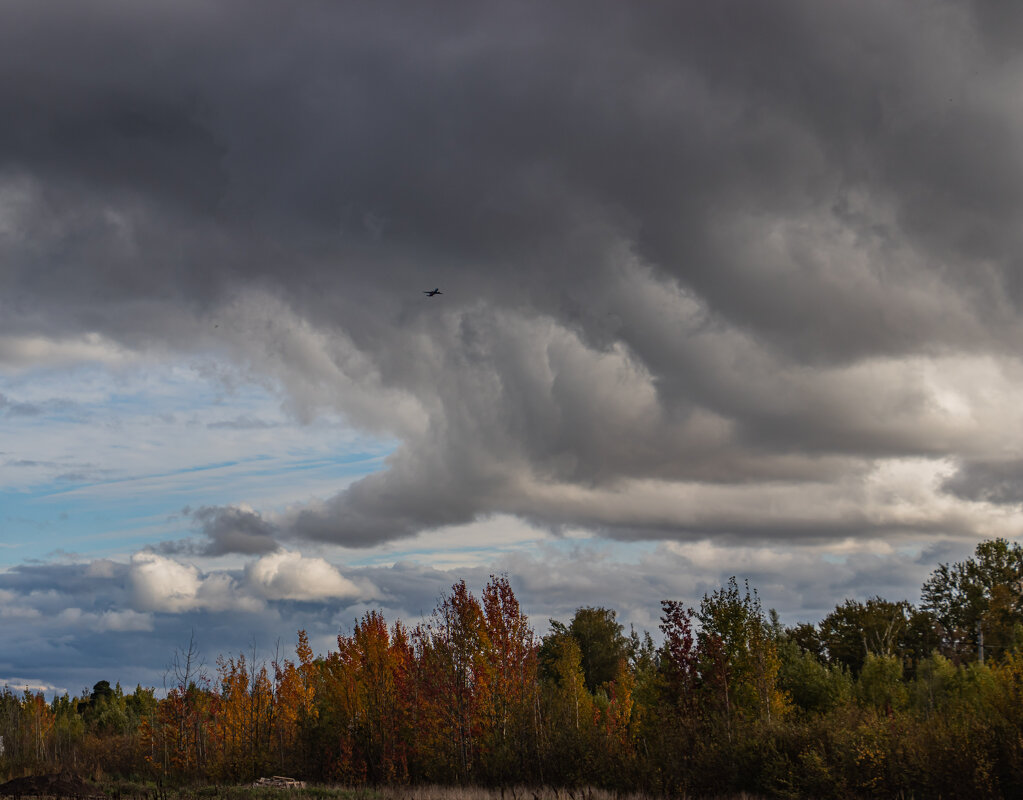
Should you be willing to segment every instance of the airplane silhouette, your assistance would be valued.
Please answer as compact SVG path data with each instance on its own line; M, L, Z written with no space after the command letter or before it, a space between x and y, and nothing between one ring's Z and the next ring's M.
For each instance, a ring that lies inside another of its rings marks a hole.
M444 293L439 290L439 288L435 288L434 290L430 291L424 291L423 293L431 297L439 294L443 294Z

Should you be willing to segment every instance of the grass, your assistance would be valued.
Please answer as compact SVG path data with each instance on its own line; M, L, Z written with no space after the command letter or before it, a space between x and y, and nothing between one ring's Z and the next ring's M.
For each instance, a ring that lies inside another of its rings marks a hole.
M596 788L572 789L545 787L507 787L503 788L428 786L362 787L311 786L301 789L280 789L248 786L214 785L197 787L159 788L154 784L141 784L126 782L110 782L103 785L104 794L112 800L665 800L638 793L619 793ZM741 793L722 797L718 800L760 800L757 796Z

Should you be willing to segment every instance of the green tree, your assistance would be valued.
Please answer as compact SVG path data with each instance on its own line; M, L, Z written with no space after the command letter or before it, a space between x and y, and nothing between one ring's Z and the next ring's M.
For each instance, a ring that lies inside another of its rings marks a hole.
M632 649L629 640L624 634L623 626L617 621L615 610L599 607L584 607L577 610L568 628L568 632L575 640L579 646L587 689L593 694L601 687L613 681L618 673L621 661L628 659Z
M892 602L879 597L872 597L864 603L847 599L819 623L820 638L829 664L842 666L849 670L854 676L858 676L868 654L883 656L897 656L901 659L909 657L908 636L914 609L907 601Z
M73 701L66 692L62 695L55 696L51 702L51 707L55 719L52 745L55 759L57 763L72 763L76 760L81 743L85 733L85 722L82 716L78 711L78 701Z
M780 667L778 677L779 686L800 710L807 713L826 713L847 700L851 697L852 680L845 667L824 665L811 651L802 649L796 640L787 638L779 644Z
M546 764L544 772L547 779L557 782L571 783L585 780L584 764L592 749L592 737L595 705L592 694L586 689L581 650L575 638L562 631L548 637L546 677L543 682L543 688L546 728L542 736L542 755Z
M746 584L744 593L740 590L733 576L726 586L704 597L697 616L702 626L698 638L701 657L701 674L708 678L708 686L712 687L727 721L736 710L744 717L752 719L769 719L777 712L785 710L785 701L777 682L779 662L774 632L767 622L756 592Z
M974 556L961 562L939 565L922 587L923 608L932 613L940 627L942 649L948 655L964 659L974 658L979 652L980 638L983 637L984 654L1001 654L1016 643L1017 625L1023 625L1023 547L1002 537L978 543Z
M929 713L945 709L956 677L956 668L947 658L936 652L918 664L915 679L911 688L913 702L915 707Z
M605 608L580 607L568 626L556 620L550 620L551 630L544 638L539 650L540 675L546 679L554 678L553 664L562 656L562 639L567 636L574 640L579 650L586 688L592 694L616 679L621 662L643 658L642 647L638 634L633 640L624 635L624 627L618 622L615 610ZM646 656L652 657L652 647Z
M785 638L793 643L802 651L810 654L817 659L822 661L826 660L825 646L821 639L820 633L814 623L802 622L787 629L785 633Z
M78 701L78 709L89 730L103 734L124 734L129 731L130 723L127 701L119 684L113 689L107 680L101 680L95 684L88 698Z
M856 686L857 695L862 703L884 711L890 712L904 708L908 700L908 691L903 681L903 668L901 660L893 655L879 655L869 652L864 661Z

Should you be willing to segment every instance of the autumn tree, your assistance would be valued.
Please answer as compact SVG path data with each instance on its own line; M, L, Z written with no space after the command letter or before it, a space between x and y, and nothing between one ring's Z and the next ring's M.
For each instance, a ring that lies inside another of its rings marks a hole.
M693 624L695 613L692 609L677 601L665 600L661 602L662 612L659 626L664 638L660 661L660 669L664 683L663 701L677 708L684 717L691 717L696 715L696 692L699 676L699 658Z
M537 676L537 641L527 617L522 611L507 576L492 576L482 592L482 605L488 646L484 652L489 663L486 673L489 678L488 704L483 713L489 717L484 727L489 733L485 746L488 752L489 776L492 780L509 781L525 773L529 767L525 761L536 755L536 733L540 724Z
M217 657L217 680L219 691L219 707L217 716L216 739L218 750L219 770L224 777L233 780L252 779L258 776L264 759L264 731L269 732L269 720L265 719L267 703L264 696L268 689L266 680L260 680L250 673L249 661L243 652L236 657ZM266 679L265 664L260 673Z
M315 701L315 668L313 654L305 630L299 630L296 651L299 663L276 656L272 663L274 675L274 693L277 699L277 712L274 717L272 736L276 750L275 759L281 770L285 770L288 763L300 763L304 757L300 751L302 726L315 719L317 712Z
M354 671L354 680L356 719L352 730L356 755L363 762L367 779L374 783L403 781L407 778L410 713L406 676L409 666L410 650L406 633L400 623L394 626L393 632L389 631L382 615L374 610L365 614L343 646L349 651L345 654Z
M209 756L211 727L208 722L215 714L215 699L209 691L209 680L205 660L200 653L193 631L187 647L175 650L168 672L172 682L165 698L158 706L157 729L154 733L159 742L160 757L154 760L161 772L193 777L203 773Z
M317 674L316 714L311 733L319 777L332 782L352 783L361 781L365 777L352 762L354 744L352 734L360 713L357 686L357 665L354 648L349 646L348 636L338 635L338 651L329 653L319 662Z
M25 751L30 757L32 762L38 765L44 765L48 759L47 744L55 719L55 715L46 700L43 692L32 692L26 688L23 698L21 709L21 728L24 732L23 739L23 746L27 744Z
M422 717L432 732L430 773L463 783L474 777L478 747L488 734L493 720L485 711L489 706L495 665L490 651L492 647L483 608L463 581L453 584L450 594L444 597L419 637L418 672L422 695Z
M656 664L655 691L649 695L650 707L642 722L640 733L644 743L643 750L650 755L647 771L656 771L658 778L653 787L656 791L671 795L687 793L691 787L691 777L697 744L700 738L700 657L694 625L695 611L680 601L663 600L659 627L664 638Z

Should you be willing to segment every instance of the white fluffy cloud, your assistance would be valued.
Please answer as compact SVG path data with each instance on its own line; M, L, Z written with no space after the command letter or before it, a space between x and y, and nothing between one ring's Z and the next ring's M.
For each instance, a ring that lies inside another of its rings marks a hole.
M246 582L253 591L270 600L289 600L320 601L333 598L366 598L371 589L365 584L359 585L341 575L339 571L325 560L317 557L304 557L300 553L283 550L261 557L246 568Z
M138 610L177 613L196 610L218 611L237 610L258 611L262 606L261 601L244 592L232 576L223 572L201 573L198 568L152 552L140 552L131 557L130 579L134 600Z
M195 609L200 582L199 572L196 567L183 564L166 557L144 552L135 554L131 561L131 580L134 590L135 601L141 609L176 612Z
M330 600L371 599L377 592L369 581L354 581L344 577L336 567L319 557L306 557L295 551L280 550L248 563L240 576L224 569L201 572L197 566L149 551L135 553L131 559L129 574L133 603L137 611L178 614L194 611L260 611L268 601L293 600L319 602ZM134 616L107 619L105 623L110 629L141 623Z

